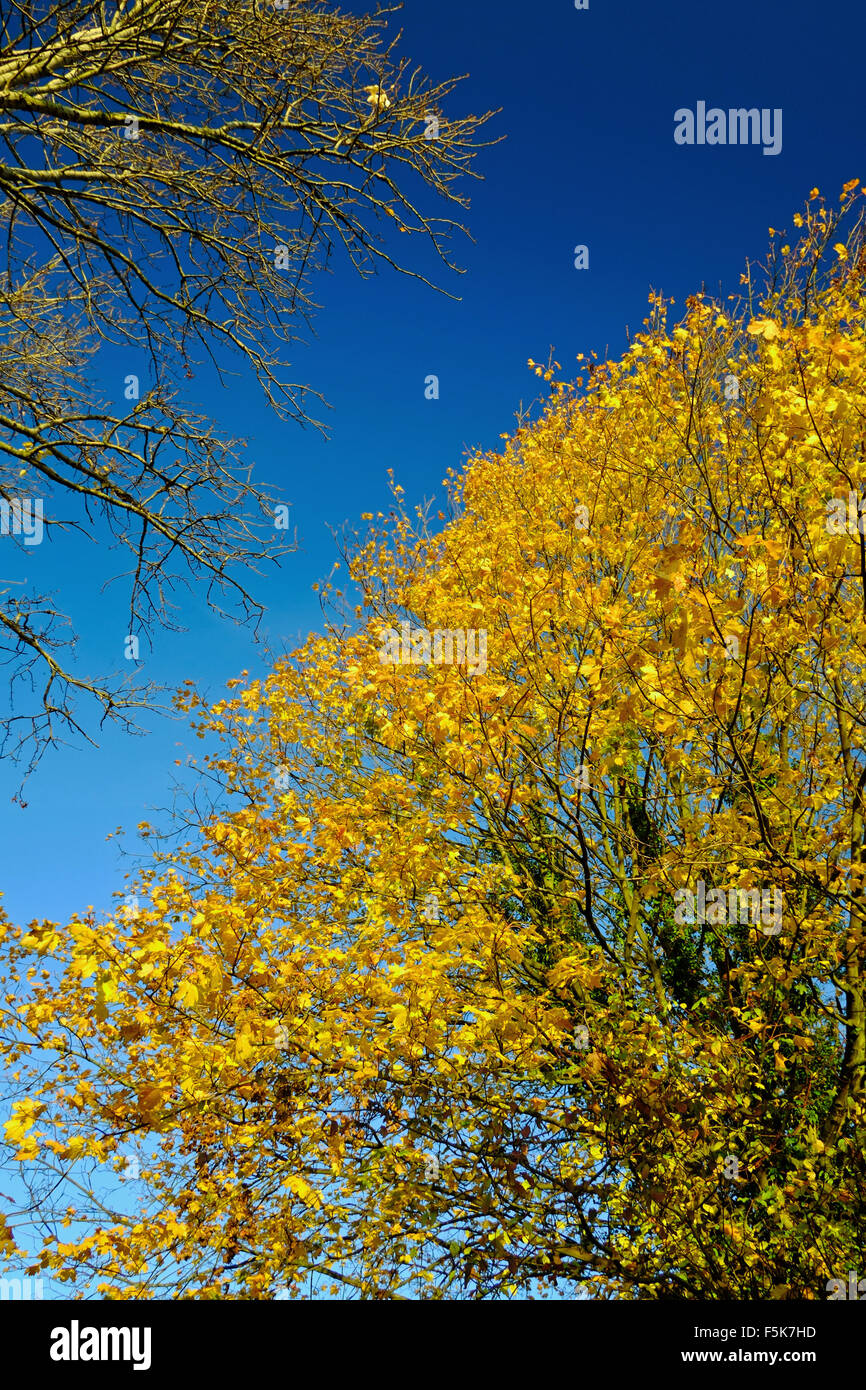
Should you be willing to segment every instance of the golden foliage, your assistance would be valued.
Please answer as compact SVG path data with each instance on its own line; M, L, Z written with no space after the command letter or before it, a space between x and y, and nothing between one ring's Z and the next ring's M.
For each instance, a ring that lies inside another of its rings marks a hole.
M375 527L349 558L359 601L354 629L331 627L260 681L233 681L227 698L208 708L189 686L178 703L194 713L221 796L186 846L161 855L139 883L140 913L5 931L7 1061L18 1076L7 1140L22 1171L85 1166L145 1145L139 1211L114 1211L75 1199L77 1226L63 1243L46 1220L43 1266L120 1298L158 1294L263 1297L340 1285L365 1297L486 1297L588 1286L612 1297L756 1298L782 1286L811 1298L862 1252L864 1183L864 662L866 651L864 537L828 527L828 503L864 489L864 308L862 220L838 241L858 193L847 185L837 216L812 199L796 246L772 255L766 289L723 308L697 296L673 329L661 296L621 362L590 363L572 386L554 380L542 417L447 481L455 506L439 532L401 506L388 532ZM487 632L484 664L384 661L383 629ZM709 893L778 889L785 905L781 920L691 920L674 906L702 882Z

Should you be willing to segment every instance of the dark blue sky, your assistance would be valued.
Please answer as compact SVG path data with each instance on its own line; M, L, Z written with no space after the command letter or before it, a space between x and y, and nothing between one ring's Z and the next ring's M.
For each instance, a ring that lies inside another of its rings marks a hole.
M814 185L835 203L844 181L863 176L863 10L854 0L829 0L819 7L801 0L734 0L720 5L594 0L581 12L568 0L519 5L512 0L410 0L391 27L403 29L402 49L436 81L469 73L449 102L455 114L503 108L487 131L507 138L478 157L484 182L466 181L473 203L465 219L474 239L453 243L463 277L440 272L419 240L400 238L405 260L462 298L457 303L389 270L363 283L338 256L315 286L317 338L293 352L291 379L308 381L330 400L330 440L275 421L246 378L221 391L203 372L192 387L222 429L246 436L259 479L282 488L303 548L253 586L269 609L264 626L274 648L292 647L320 618L312 583L326 576L337 556L328 526L357 525L361 511L388 510L387 469L392 468L410 503L442 493L441 480L474 446L495 447L539 388L526 359L546 360L550 346L568 376L578 352L619 355L626 346L626 325L639 330L651 287L681 301L698 288L735 292L746 258L763 259L770 226L785 230ZM182 721L145 716L148 736L135 740L104 730L98 751L84 744L48 754L26 788L26 809L11 802L19 781L13 767L3 766L1 887L12 918L64 917L89 905L107 909L126 867L108 833L124 825L128 850L141 849L134 827L171 804L174 760L203 750ZM122 588L99 592L112 560L88 541L61 537L28 551L27 577L57 595L78 624L82 665L101 672L119 669L126 629ZM264 670L264 657L247 632L218 623L191 595L178 612L186 634L157 634L145 670L173 687L190 677L216 697L240 669ZM783 144L778 156L764 155L760 146L678 146L674 140L674 111L706 106L783 109ZM440 379L440 400L425 400L424 380L432 372ZM574 270L574 246L589 246L590 270Z

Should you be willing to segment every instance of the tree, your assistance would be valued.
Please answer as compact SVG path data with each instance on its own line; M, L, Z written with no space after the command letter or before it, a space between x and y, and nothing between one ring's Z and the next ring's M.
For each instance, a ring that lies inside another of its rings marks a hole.
M275 520L275 498L253 482L236 446L185 400L183 388L198 354L225 375L231 362L253 371L279 418L309 423L308 389L286 379L285 347L298 338L313 309L310 280L340 245L363 276L382 264L404 269L381 225L426 237L450 269L447 238L458 224L423 211L425 193L464 207L456 185L470 167L482 118L445 119L444 106L457 81L432 85L383 39L389 8L371 18L344 14L314 0L123 0L114 6L97 0L18 1L5 7L0 34L0 206L6 231L0 291L0 488L5 532L32 546L54 528L89 530L98 516L130 555L129 633L146 633L152 623L174 626L172 595L178 583L201 582L214 608L225 602L244 620L260 614L244 571L287 550ZM77 722L76 695L95 696L104 717L126 720L156 692L98 680L68 661L64 618L49 597L6 588L0 594L0 629L15 688L40 683L42 692L7 711L3 752L32 757ZM120 364L113 396L93 375L93 356L107 344Z
M456 507L439 531L404 509L351 548L356 621L314 636L264 682L241 679L227 699L209 708L189 685L179 701L214 748L208 767L220 794L140 878L136 911L4 932L9 1158L27 1178L45 1243L37 1250L7 1217L10 1257L112 1295L268 1296L342 1287L369 1297L489 1298L590 1288L603 1296L653 1299L822 1297L862 1253L866 1191L864 1079L864 673L866 626L864 536L848 494L863 495L863 224L850 183L835 214L812 192L795 246L773 247L763 289L745 274L746 299L722 306L697 295L673 329L660 294L622 361L590 364L570 386L556 379L542 416L447 480ZM143 1169L133 1212L110 1202L90 1172L137 1154Z

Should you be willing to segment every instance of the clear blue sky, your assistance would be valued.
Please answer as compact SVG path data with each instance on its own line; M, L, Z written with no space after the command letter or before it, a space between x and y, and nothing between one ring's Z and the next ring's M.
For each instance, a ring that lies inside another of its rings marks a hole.
M228 431L246 435L259 479L282 488L303 548L254 586L268 610L264 627L274 647L294 646L321 616L311 584L327 575L337 554L327 526L355 525L362 510L387 510L386 471L392 467L409 504L442 492L441 479L473 446L494 447L539 386L525 362L546 359L549 347L570 376L577 352L620 353L646 313L650 286L678 300L700 288L734 292L746 257L762 259L770 227L787 228L813 185L835 203L844 180L866 176L863 155L863 16L861 0L829 0L819 7L801 0L731 0L726 4L601 0L578 12L570 0L518 4L513 0L409 0L399 19L405 52L437 80L470 74L450 100L455 113L503 108L487 129L508 138L480 156L467 223L475 240L454 243L465 276L439 278L459 304L389 270L362 284L339 258L318 285L317 337L294 351L291 378L310 382L330 400L330 440L274 421L252 383L237 380L230 391L217 391L204 373L193 382L203 407ZM171 804L174 759L203 750L182 721L148 716L143 739L105 731L98 751L84 744L49 753L26 788L26 809L11 802L19 782L14 767L2 767L0 886L14 921L42 915L61 920L89 905L107 909L126 867L108 833L124 825L128 849L139 847L134 827ZM99 593L109 559L90 543L60 538L29 550L26 573L77 619L82 661L102 672L120 669L125 624L121 590ZM146 670L172 687L189 677L216 697L241 669L264 670L263 656L245 631L221 624L191 597L180 615L186 634L157 634ZM685 147L674 144L674 111L700 102L719 107L783 108L783 151L766 157L760 147ZM404 255L424 274L436 271L422 245L402 237ZM574 270L573 247L589 246L590 270ZM439 375L440 400L424 400L424 378Z

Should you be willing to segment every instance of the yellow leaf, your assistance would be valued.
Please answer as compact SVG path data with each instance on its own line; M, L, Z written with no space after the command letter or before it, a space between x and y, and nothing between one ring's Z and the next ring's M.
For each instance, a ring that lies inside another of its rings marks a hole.
M321 1195L313 1189L302 1177L294 1175L285 1180L285 1185L298 1196L307 1206L317 1207L322 1205Z
M772 320L768 319L758 320L753 320L748 329L749 333L754 335L761 336L768 340L775 339L779 334L779 329L777 324Z

